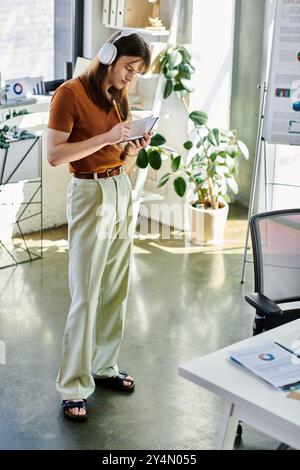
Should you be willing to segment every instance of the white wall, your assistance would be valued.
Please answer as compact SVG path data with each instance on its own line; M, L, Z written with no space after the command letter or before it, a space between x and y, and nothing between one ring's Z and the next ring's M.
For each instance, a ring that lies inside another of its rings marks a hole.
M196 91L191 94L190 105L191 110L200 109L206 111L209 116L212 126L228 128L230 116L230 107L232 80L233 46L234 32L234 24L235 0L224 0L221 2L218 0L202 0L193 2L192 31L192 54L196 71L194 75L193 83Z
M91 58L94 56L99 49L101 43L105 41L107 37L107 33L106 29L102 23L102 16L103 0L85 0L84 5L84 36L83 53L84 57Z
M231 128L236 129L239 139L246 143L250 153L250 160L240 159L238 180L239 188L239 192L237 198L243 205L248 206L253 167L253 161L255 152L257 132L259 120L259 108L260 100L259 91L257 85L262 82L262 63L265 63L266 52L263 47L265 12L265 0L236 0L235 25L234 57L233 62L233 80L231 106Z

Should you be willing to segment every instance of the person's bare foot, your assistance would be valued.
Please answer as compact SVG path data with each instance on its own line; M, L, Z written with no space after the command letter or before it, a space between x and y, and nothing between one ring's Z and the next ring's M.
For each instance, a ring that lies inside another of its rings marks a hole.
M127 375L123 380L123 385L124 387L129 389L134 388L134 380L131 376Z
M85 405L85 401L84 403L83 399L71 399L69 400L64 400L63 402L65 406L64 409L64 414L73 416L77 416L84 417L87 415L87 411L85 407L68 407L67 405L70 403L77 403L77 402Z
M118 375L106 378L94 377L95 383L98 385L109 388L121 391L132 392L135 388L135 382L134 380L127 372L123 371L119 371Z

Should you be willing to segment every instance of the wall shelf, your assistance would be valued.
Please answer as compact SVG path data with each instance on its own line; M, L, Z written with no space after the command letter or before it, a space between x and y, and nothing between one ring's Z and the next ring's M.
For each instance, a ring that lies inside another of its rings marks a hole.
M153 36L169 36L170 33L169 30L165 30L155 31L149 30L145 28L138 28L122 27L122 28L115 26L109 25L105 25L107 28L119 30L131 30L135 31L139 34L143 34Z

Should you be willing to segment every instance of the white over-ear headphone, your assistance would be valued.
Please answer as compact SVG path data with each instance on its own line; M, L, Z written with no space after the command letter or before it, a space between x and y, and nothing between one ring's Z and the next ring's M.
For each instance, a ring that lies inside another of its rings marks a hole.
M121 37L130 36L128 35L136 34L136 32L132 30L122 30L116 37L112 42L107 42L102 45L98 53L98 58L101 63L105 65L109 65L113 63L117 55L117 49L114 43L118 41Z

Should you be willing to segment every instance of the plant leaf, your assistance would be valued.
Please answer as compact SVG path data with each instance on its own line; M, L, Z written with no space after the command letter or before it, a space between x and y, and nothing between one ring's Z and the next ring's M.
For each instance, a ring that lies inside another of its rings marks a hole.
M183 58L186 62L189 62L191 60L191 56L187 49L183 46L182 45L179 49L179 51L181 54Z
M166 74L165 73L166 77L166 78L170 79L174 78L178 75L179 71L176 69L171 69L173 70L168 70Z
M201 139L199 141L196 146L197 149L201 149L199 148L203 145L207 138L207 136L206 136Z
M186 141L183 145L186 150L189 150L193 147L193 143L190 141Z
M237 157L240 152L239 147L236 145L230 145L226 147L226 152L233 158Z
M232 170L235 166L235 162L231 156L227 155L226 155L225 159L226 165L229 170Z
M193 121L195 125L201 126L207 123L208 121L208 114L202 111L194 111L190 113L189 118Z
M245 159L248 160L249 158L249 151L247 147L242 141L238 141L238 143L237 141L238 147Z
M174 91L181 91L185 90L185 89L181 82L177 83L174 85Z
M156 150L153 150L148 153L148 158L150 166L155 170L159 170L162 164L161 154Z
M218 154L215 152L214 152L210 154L209 159L213 162L215 162L217 158Z
M169 53L168 52L169 65L171 69L180 65L183 59L182 55L178 50L174 50Z
M215 169L215 170L217 174L218 175L222 177L224 176L224 175L227 171L227 167L223 165L217 165Z
M234 194L238 194L238 189L239 191L238 185L234 178L231 177L227 179L227 183L230 188L233 192Z
M191 78L191 74L189 73L183 72L179 72L178 77L177 75L177 80L178 78L181 79L185 79L190 80Z
M181 78L181 84L183 85L184 89L188 91L190 93L191 93L195 90L194 89L191 84L189 80L183 78L182 80Z
M226 203L230 203L231 201L231 199L229 195L227 194L222 194L222 197Z
M166 139L161 135L160 134L155 134L152 138L151 137L150 146L160 146L166 143Z
M171 173L168 173L164 175L159 181L157 187L159 188L165 185L168 181L170 177Z
M186 63L181 63L183 64L180 64L178 68L180 73L186 73L190 74L192 73L194 69L190 65Z
M186 189L186 184L185 180L181 177L179 177L175 179L173 183L174 189L178 196L183 197L185 193Z
M169 78L166 83L165 89L164 92L164 99L167 99L169 97L173 90L173 85L171 80Z
M213 128L209 133L207 137L207 139L210 143L210 144L214 146L218 146L220 143L220 130L216 128Z
M181 161L181 156L179 156L181 155L177 156L172 160L171 167L173 172L175 172L179 169Z
M181 78L185 78L189 80L190 80L191 76L191 75L193 72L192 68L187 64L185 63L181 63L178 68L179 72L179 77Z
M139 168L146 168L148 165L148 157L147 152L144 148L139 151L137 159L136 164Z

